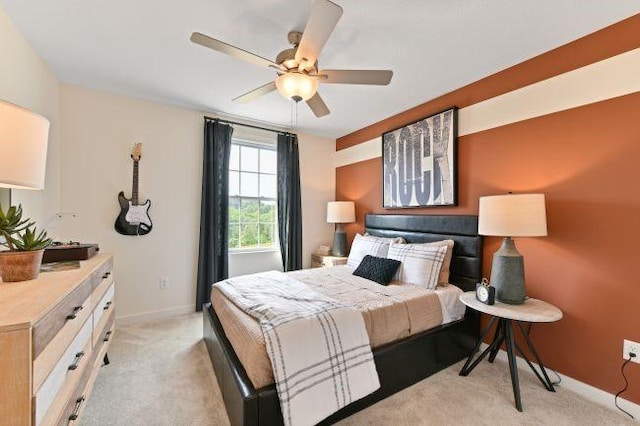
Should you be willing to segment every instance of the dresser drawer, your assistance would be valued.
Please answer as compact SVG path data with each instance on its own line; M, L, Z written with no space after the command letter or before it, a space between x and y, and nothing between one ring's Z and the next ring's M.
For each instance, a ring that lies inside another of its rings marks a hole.
M60 416L56 424L59 426L65 426L73 422L78 419L80 411L83 409L87 401L88 395L85 394L84 390L91 376L94 372L92 368L86 368L78 385L75 391L69 399ZM95 361L96 352L89 361L91 366Z
M102 264L94 274L93 279L92 285L94 290L99 286L106 280L111 279L112 281L113 277L112 275L113 269L113 260L114 259L110 258Z
M76 388L69 398L56 424L59 426L65 426L71 424L75 424L79 417L80 412L83 410L90 392L88 385L92 377L97 375L99 366L101 363L97 365L97 360L100 355L100 351L92 351L91 357L88 361L88 367L84 369L82 376ZM105 356L103 352L101 356Z
M34 361L33 368L33 391L35 394L58 361L78 332L87 321L92 322L90 317L91 313L91 297L87 297L84 302L80 305L82 309L78 310L75 318L68 320L59 331L37 357Z
M84 387L80 387L74 398L70 399L61 416L56 425L59 426L65 426L77 424L80 415L86 405L88 396L84 393ZM87 369L87 373L91 373L91 369ZM89 378L87 376L87 381Z
M57 404L64 406L67 401L63 391L63 387L71 387L70 392L77 385L86 364L91 355L91 338L93 325L90 317L85 323L44 382L35 395L35 424L40 425L47 414L47 419L58 419L57 413L46 413L51 410L56 411L52 404L55 400Z
M93 311L97 307L101 300L109 289L113 286L114 281L112 276L108 276L105 278L101 278L99 285L95 288L92 294L92 299L91 310Z
M103 316L103 315L107 315L114 310L114 303L115 287L113 283L111 285L99 301L95 306L93 313L93 330L97 329Z
M103 317L104 325L100 330L96 330L93 335L93 352L106 352L106 348L108 347L114 336L115 328L115 313L111 312L108 316L106 315Z
M93 335L93 347L96 348L103 342L105 338L110 339L110 335L105 335L107 329L114 321L115 316L114 314L115 308L114 303L113 292L111 289L105 296L104 301L98 306L94 312ZM106 297L110 295L110 300ZM98 317L98 312L101 315Z
M82 322L78 320L78 315L83 308L83 304L90 295L92 291L93 274L87 278L72 292L43 317L33 325L33 358L36 359L44 349L68 322L73 321Z
M105 340L108 331L113 331L114 311L110 304L106 314L102 310L98 323L94 323L94 310L113 287L113 259L111 255L100 253L90 259L80 262L79 268L56 272L41 273L36 280L12 283L0 283L0 389L0 426L45 426L69 423L68 416L76 410L76 401L82 395L88 397L109 345ZM94 352L94 334L99 340Z

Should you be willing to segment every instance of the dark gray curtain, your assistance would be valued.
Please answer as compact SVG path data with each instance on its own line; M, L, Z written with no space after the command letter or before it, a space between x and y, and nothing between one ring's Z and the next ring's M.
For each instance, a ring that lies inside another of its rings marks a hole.
M209 302L212 283L228 278L228 226L229 162L233 129L230 125L224 124L214 120L205 119L204 128L204 148L203 171L198 268L196 304L196 311L202 310L204 304Z
M298 142L297 136L292 134L278 134L277 147L277 169L278 191L277 197L279 238L284 271L302 269L302 227L300 181Z

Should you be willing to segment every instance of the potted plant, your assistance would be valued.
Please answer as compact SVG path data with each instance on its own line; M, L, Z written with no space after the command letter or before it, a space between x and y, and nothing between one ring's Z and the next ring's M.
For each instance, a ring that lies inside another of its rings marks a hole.
M34 222L22 218L22 208L20 204L18 207L12 206L5 212L0 205L0 243L9 249L0 252L0 279L4 282L11 282L31 280L37 278L42 260L44 249L51 244L51 240L43 230L38 232Z

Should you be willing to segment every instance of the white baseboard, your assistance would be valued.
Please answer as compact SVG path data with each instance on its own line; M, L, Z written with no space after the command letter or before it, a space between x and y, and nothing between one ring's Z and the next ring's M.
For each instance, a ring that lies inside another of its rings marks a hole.
M122 316L116 316L117 325L122 326L131 325L171 318L176 316L194 313L195 309L193 305L184 305L180 306L165 309Z
M615 395L607 392L565 375L557 373L561 378L561 387L571 391L579 395L592 402L596 403L612 410L620 412L614 404ZM635 417L636 421L640 422L640 405L619 397L618 400L618 405ZM522 357L518 357L518 369L532 373L530 369ZM500 350L497 355L497 358L506 363L508 362L507 354L505 350ZM488 347L487 343L483 343L480 350L481 352ZM534 366L538 367L538 363L532 362ZM553 375L549 378L553 381ZM547 370L549 374L549 368Z

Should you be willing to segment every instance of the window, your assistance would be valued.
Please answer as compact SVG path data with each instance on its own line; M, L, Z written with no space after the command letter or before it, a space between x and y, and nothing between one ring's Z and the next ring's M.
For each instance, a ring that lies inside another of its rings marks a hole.
M277 155L275 146L233 139L232 143L229 167L229 249L239 251L254 250L277 249L278 243L276 204L277 198Z

